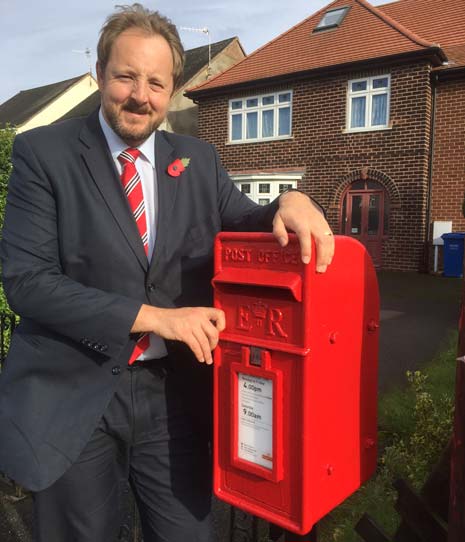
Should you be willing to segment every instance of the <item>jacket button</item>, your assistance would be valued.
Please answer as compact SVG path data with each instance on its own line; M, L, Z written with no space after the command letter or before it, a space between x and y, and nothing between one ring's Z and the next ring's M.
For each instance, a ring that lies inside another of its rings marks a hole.
M121 368L118 366L114 366L111 371L114 376L115 374L115 376L120 374L121 372Z
M149 292L153 292L155 290L155 286L153 284L149 284L148 286L148 290Z

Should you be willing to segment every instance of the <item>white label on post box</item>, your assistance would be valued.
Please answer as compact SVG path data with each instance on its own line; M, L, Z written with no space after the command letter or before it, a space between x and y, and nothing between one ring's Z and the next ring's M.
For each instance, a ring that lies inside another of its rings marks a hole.
M273 383L271 379L266 379L248 374L238 373L238 458L272 469L273 465L273 458L272 454L273 448Z

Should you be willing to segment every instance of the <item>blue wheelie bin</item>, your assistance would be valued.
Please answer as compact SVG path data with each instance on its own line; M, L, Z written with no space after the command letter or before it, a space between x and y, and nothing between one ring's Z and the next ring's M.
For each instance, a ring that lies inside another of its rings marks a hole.
M463 277L463 271L464 243L465 233L461 232L456 232L452 233L446 233L441 236L444 241L444 269L443 276L448 277Z

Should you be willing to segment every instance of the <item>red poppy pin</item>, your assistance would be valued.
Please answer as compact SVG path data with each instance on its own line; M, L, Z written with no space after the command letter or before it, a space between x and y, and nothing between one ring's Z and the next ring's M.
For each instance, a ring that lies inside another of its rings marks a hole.
M167 169L167 173L172 177L179 177L185 170L188 166L190 162L190 158L178 158L169 165Z

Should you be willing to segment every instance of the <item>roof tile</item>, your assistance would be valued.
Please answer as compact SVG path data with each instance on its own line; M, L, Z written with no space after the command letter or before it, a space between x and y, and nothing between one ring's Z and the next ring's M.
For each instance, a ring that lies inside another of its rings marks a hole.
M429 28L437 13L433 8L434 0L404 0L377 8L373 7L365 0L336 0L330 4L265 45L228 70L190 91L194 93L249 82L350 63L402 54L418 52L438 47L434 31L423 33L425 28ZM339 27L329 30L312 33L326 10L349 5L349 11ZM464 9L464 0L441 0L441 4L453 4L444 11L450 24L454 14L461 13ZM422 2L429 11L424 24L410 25L410 17L422 18L415 4ZM453 29L448 33L444 31L453 42L456 38ZM465 32L465 17L460 16L463 28L457 33ZM398 7L404 4L409 4L404 11Z
M459 45L465 43L465 4L464 0L404 0L379 6L379 10L393 18L427 40L434 41L442 46Z

